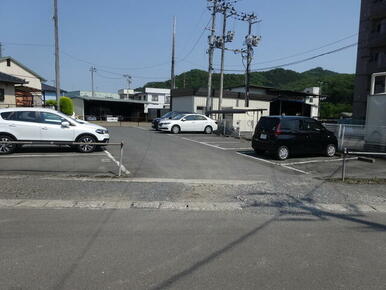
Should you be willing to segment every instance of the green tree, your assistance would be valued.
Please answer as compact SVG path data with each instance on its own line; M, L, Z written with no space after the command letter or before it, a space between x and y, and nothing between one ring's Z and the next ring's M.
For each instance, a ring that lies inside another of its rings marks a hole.
M339 103L337 104L327 102L323 102L321 103L320 114L321 118L328 119L334 119L339 118L341 113L344 112L352 112L352 105L350 104Z
M68 115L72 115L73 113L73 102L71 98L65 97L61 97L60 100L60 111L65 114Z

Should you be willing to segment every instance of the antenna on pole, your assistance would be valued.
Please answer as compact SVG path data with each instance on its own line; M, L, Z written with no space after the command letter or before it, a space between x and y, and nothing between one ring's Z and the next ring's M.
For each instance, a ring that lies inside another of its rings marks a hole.
M94 74L97 70L93 65L92 68L91 66L89 70L91 73L91 81L92 95L93 99L95 97L94 82Z
M129 92L131 85L132 81L132 77L130 75L126 74L124 74L123 77L126 78L127 84L127 99L129 99Z

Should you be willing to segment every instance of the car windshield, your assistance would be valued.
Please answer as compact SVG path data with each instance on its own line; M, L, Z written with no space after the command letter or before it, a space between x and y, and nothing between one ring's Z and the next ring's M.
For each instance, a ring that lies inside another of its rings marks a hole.
M175 116L171 119L174 120L178 120L182 119L185 115L186 114L179 114Z
M167 113L162 116L161 115L161 119L165 119L168 118L173 117L173 112L169 112Z

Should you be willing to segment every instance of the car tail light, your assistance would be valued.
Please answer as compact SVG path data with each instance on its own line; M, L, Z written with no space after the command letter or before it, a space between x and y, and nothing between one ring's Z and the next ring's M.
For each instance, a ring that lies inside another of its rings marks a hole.
M282 134L281 128L281 124L279 123L276 128L274 132L274 135L277 136L281 134Z

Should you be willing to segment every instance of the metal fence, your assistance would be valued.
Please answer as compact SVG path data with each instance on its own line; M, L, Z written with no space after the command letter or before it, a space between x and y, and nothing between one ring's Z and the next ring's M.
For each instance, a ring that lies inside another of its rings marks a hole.
M325 123L323 125L330 131L334 133L338 140L338 150L343 151L344 147L351 150L373 152L386 152L386 126L375 126L357 125L347 124ZM246 120L224 119L218 121L218 128L217 133L226 136L251 138L253 134L256 124L253 120Z
M223 119L218 121L218 128L217 133L225 136L236 137L244 137L251 138L253 134L256 125L256 121L251 120L235 119Z
M364 151L377 152L386 152L386 126L370 126L362 125L340 124L323 124L326 128L334 133L338 140L338 148L341 152L345 148L352 150Z

